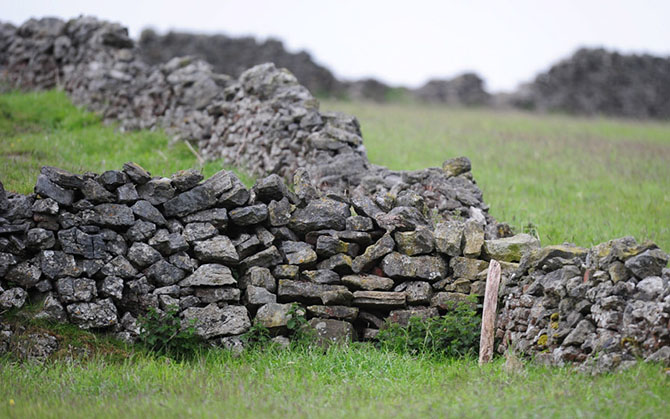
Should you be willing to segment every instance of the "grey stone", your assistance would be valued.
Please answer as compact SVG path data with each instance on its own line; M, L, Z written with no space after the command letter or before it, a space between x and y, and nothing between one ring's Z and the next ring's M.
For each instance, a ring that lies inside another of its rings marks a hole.
M58 203L54 200L50 198L43 199L36 199L32 206L32 211L38 213L53 215L57 215L59 212L59 207Z
M329 257L339 253L343 253L353 257L356 256L359 248L356 243L350 243L340 240L339 238L327 235L323 235L318 237L316 244L316 253L322 257Z
M190 243L197 241L205 240L210 238L218 234L218 230L212 224L207 222L201 223L190 223L186 225L182 234L186 241Z
M185 276L185 272L166 261L161 259L143 271L144 275L157 284L164 286L174 284L182 280Z
M431 286L428 282L420 281L407 281L394 288L394 292L405 292L408 305L429 305L433 295L433 291Z
M350 256L343 254L336 254L325 260L317 264L317 269L323 269L332 270L342 275L348 274L352 274L352 260Z
M128 162L123 165L123 171L135 184L142 185L148 182L151 178L151 174L143 168L137 164L133 162Z
M119 277L107 276L100 284L99 292L101 296L106 297L110 297L121 301L123 295L124 283L123 279Z
M354 321L358 317L359 309L355 307L341 306L337 306L313 305L307 307L308 313L315 317L324 318L330 318L349 321Z
M239 286L241 289L245 289L249 285L266 288L269 292L275 292L277 287L276 281L268 268L256 266L253 266L248 269L240 279Z
M247 331L251 326L247 309L242 306L228 306L220 308L214 304L210 304L204 308L190 307L181 312L183 319L182 324L184 328L189 326L193 322L196 334L206 339L209 339L220 336L233 335L238 335Z
M217 203L225 208L229 209L245 205L249 201L250 195L249 191L239 180L234 182L231 188L227 191L222 194L218 199Z
M82 273L80 268L77 265L74 256L65 253L61 251L43 250L40 254L40 267L42 274L49 278L54 279L61 277L68 276L77 277Z
M372 291L355 291L353 294L354 298L353 305L358 307L384 310L402 307L406 306L406 296L404 292Z
M355 332L352 324L348 322L339 320L329 319L313 318L308 321L309 327L316 331L316 343L321 346L326 347L335 344L346 344L355 340Z
M140 220L127 230L125 236L127 240L133 242L144 241L149 239L155 235L156 231L156 225L152 223Z
M195 295L202 303L207 304L221 301L234 302L236 303L240 301L241 291L239 288L233 287L199 287L195 289Z
M421 279L429 281L436 281L445 278L447 274L447 267L443 259L438 256L416 256L412 257L395 252L392 252L383 258L381 266L384 273L394 279Z
M228 237L219 235L207 240L194 243L194 253L197 258L204 262L214 262L228 264L235 264L240 260L236 250L231 241Z
M41 196L51 198L59 204L65 206L71 206L73 202L74 192L63 188L54 183L41 173L38 177L35 188L35 193Z
M40 332L36 333L28 333L21 336L21 339L17 340L14 351L20 359L31 361L43 362L56 352L58 348L58 341L56 337L46 332Z
M317 261L317 255L310 245L303 242L284 241L281 245L282 252L284 253L287 263L293 265L307 265Z
M323 269L317 270L306 270L302 272L300 276L302 280L320 284L337 284L341 283L339 275L335 272L331 270Z
M419 227L424 227L428 224L425 218L418 209L411 207L396 207L386 214L380 214L375 217L378 225L389 232L400 231L410 231L415 230Z
M53 232L40 228L34 228L29 230L26 234L26 246L32 249L43 250L52 248L56 244L56 240Z
M253 307L257 307L265 304L272 303L276 303L277 298L276 295L269 292L266 288L250 285L245 289L244 299L245 303Z
M294 304L286 304L268 303L259 308L254 319L254 323L265 327L271 330L281 329L286 328L286 326L291 317L289 313ZM302 310L304 315L304 310Z
M179 252L169 256L168 262L177 267L187 272L192 273L198 268L199 264L197 260L191 257L185 252Z
M288 224L290 220L291 214L291 207L288 199L284 198L278 201L274 200L268 204L268 219L270 226L277 227L284 226Z
M34 286L39 282L42 273L39 267L30 261L24 261L10 268L6 276L4 279L9 282L16 284L23 288L28 289Z
M164 217L158 209L148 201L144 200L138 200L131 208L131 209L135 215L141 219L151 222L159 226L164 226L168 223Z
M296 301L313 304L318 304L323 302L322 297L326 292L346 293L350 294L346 287L339 285L320 284L308 282L285 280L279 280L278 292L277 293L279 300L283 302Z
M379 290L386 291L392 289L394 284L393 279L381 277L374 275L350 275L342 277L342 283L347 286L356 289L369 290L367 291Z
M197 185L204 177L200 172L194 169L188 169L186 170L181 170L175 173L171 176L171 180L172 184L178 192L182 192L190 189Z
M396 232L394 236L396 242L398 246L398 251L409 256L412 256L431 253L434 249L434 239L433 234L428 228L418 228L417 230L404 232Z
M139 195L137 192L135 185L131 183L128 183L123 185L116 189L116 198L119 203L128 204L133 203L139 200Z
M390 312L388 317L388 321L399 324L402 326L408 326L410 318L418 318L421 320L426 320L432 318L439 317L439 313L436 307L425 307L418 308L414 308L405 309L399 310L394 310Z
M486 240L484 243L483 252L486 257L490 259L494 259L498 261L515 262L520 261L523 256L540 247L540 241L533 236L523 233L511 237L492 240Z
M209 184L203 184L192 189L182 193L164 203L164 209L166 216L170 217L175 216L183 217L209 208L215 205L217 201L217 192Z
M644 300L653 300L662 295L668 284L662 278L658 277L648 277L644 279L637 283L636 288L640 294L640 298Z
M117 256L109 262L104 265L101 269L101 273L106 276L115 276L120 277L124 279L133 279L137 277L139 273L130 263L125 257L121 256Z
M377 242L372 245L368 246L363 254L353 259L352 264L352 270L357 273L359 273L369 269L380 259L393 251L395 243L389 234L384 234Z
M168 230L160 229L149 239L148 244L158 250L162 254L167 256L179 252L184 251L189 249L189 246L182 234L176 233L169 233Z
M273 244L275 240L275 236L262 226L254 226L254 232L256 236L260 242L264 247L269 247Z
M585 319L580 321L570 333L565 338L562 343L563 346L576 345L578 346L584 343L588 336L595 331L595 326L588 320Z
M113 326L118 323L117 312L116 308L110 298L93 302L84 302L71 304L66 307L68 313L71 321L75 324L84 329L99 328L105 328Z
M272 274L275 278L280 279L297 279L298 276L301 269L297 266L291 265L279 265L273 268Z
M256 194L256 199L262 202L267 203L273 200L278 201L282 200L284 197L288 195L288 190L282 178L276 174L272 174L264 178L258 180L252 190Z
M213 264L204 264L197 268L194 273L187 277L178 284L182 287L199 286L214 286L233 285L237 283L230 270L227 266L211 263Z
M183 218L184 223L199 223L208 222L215 226L216 228L220 229L224 229L227 227L228 219L227 210L224 208L215 208L211 209L205 210L190 214Z
M363 216L352 216L347 218L346 223L346 230L362 231L364 232L373 230L374 228L373 220L371 218Z
M4 278L7 272L10 268L18 263L18 259L10 253L0 253L0 278Z
M87 278L77 278L65 277L57 280L56 285L56 290L61 301L65 303L80 302L92 301L97 295L96 284L94 280Z
M271 246L271 247L246 258L240 262L240 267L243 271L247 270L252 267L256 266L269 268L282 263L283 261L283 257L275 246Z
M232 223L241 226L253 225L260 223L266 220L268 216L268 209L266 204L259 204L246 207L241 207L230 210L228 214Z
M128 260L130 261L140 268L143 268L152 264L156 262L162 258L160 253L152 247L144 243L140 242L135 242L128 251L127 256Z
M6 309L19 308L23 307L24 304L28 295L24 289L17 287L11 288L3 292L0 292L0 308Z
M670 346L663 346L655 352L648 356L645 360L647 362L656 362L661 363L667 366L670 365Z
M471 280L475 280L480 272L489 268L488 267L489 263L485 261L461 257L455 257L450 260L450 267L455 278L462 278Z
M83 217L86 222L90 222L97 225L112 227L129 227L136 223L132 210L125 205L109 203L107 204L100 204L95 206L92 212L88 212Z
M484 243L484 230L482 225L472 219L468 219L465 223L464 228L464 240L463 255L467 257L478 257L481 253L482 247Z
M86 200L90 201L90 202L95 204L104 203L110 203L115 201L116 196L104 187L98 181L88 178L90 179L85 179L81 190Z
M471 164L470 160L466 157L458 157L456 158L449 159L443 162L442 167L443 172L448 176L457 176L471 171Z
M177 309L179 306L179 299L171 297L172 296L166 295L159 295L158 298L159 305L162 311L167 311L176 307Z
M164 204L175 196L175 190L171 183L170 179L166 178L153 178L147 182L136 187L136 190L141 198L148 201L153 205L157 205ZM166 208L166 215L171 216L167 210Z
M625 261L625 267L631 271L638 278L644 278L652 276L662 276L662 269L665 268L668 262L668 255L659 249L652 249L644 252Z
M108 190L112 191L122 185L127 183L129 180L128 176L124 173L120 171L109 170L102 173L96 180L103 186Z
M302 234L311 231L325 229L343 230L346 225L346 219L351 215L349 208L346 204L330 199L322 198L318 200L312 201L304 208L296 209L292 215L288 226L295 231Z

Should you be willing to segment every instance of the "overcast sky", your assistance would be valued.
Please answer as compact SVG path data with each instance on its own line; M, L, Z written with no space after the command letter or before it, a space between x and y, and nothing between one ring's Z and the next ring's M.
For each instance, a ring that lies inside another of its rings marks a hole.
M497 1L475 0L428 1L420 0L347 0L333 1L301 0L204 0L172 1L117 0L109 1L75 0L3 0L0 19L18 24L32 17L55 16L67 18L88 14L119 22L128 27L132 36L137 37L143 28L150 26L163 33L168 29L280 38L291 51L304 49L310 52L315 60L331 69L340 78L353 79L372 76L388 83L416 86L433 77L450 77L466 71L476 71L486 80L488 88L494 91L509 90L582 46L604 46L626 52L644 52L666 56L670 55L670 0L501 0Z

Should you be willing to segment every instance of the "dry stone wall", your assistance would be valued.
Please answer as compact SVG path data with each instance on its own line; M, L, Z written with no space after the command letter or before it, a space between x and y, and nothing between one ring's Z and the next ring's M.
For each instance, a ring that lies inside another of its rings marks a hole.
M223 171L204 181L198 172L184 171L167 178L153 177L136 164L126 164L122 170L79 175L48 167L42 169L33 194L26 196L0 190L0 309L20 308L28 301L42 301L44 309L38 317L75 323L83 328L110 330L131 341L138 335L137 317L151 307L161 309L177 304L182 318L196 321L198 335L231 348L239 344L239 336L254 323L265 325L278 335L285 333L289 304L302 303L313 327L326 339L372 339L385 321L406 322L411 315L434 316L445 312L450 303L483 294L488 261L495 258L503 264L502 309L498 326L499 350L514 349L552 363L578 362L601 370L626 365L635 357L669 362L668 317L670 310L668 256L651 244L638 244L626 237L587 250L564 245L539 248L539 241L528 235L511 236L508 226L493 221L470 171L468 158L447 159L443 167L403 172L375 166L367 160L358 123L354 117L320 112L316 99L288 72L268 63L248 70L237 79L214 73L208 63L185 57L154 67L140 61L124 27L90 18L81 18L65 22L55 19L30 20L20 27L0 26L2 79L11 86L29 88L63 87L73 99L126 129L164 128L178 139L196 143L205 157L243 164L256 174L265 175L250 191L231 173ZM6 348L13 331L4 324L0 329L0 350ZM55 346L53 339L36 337L47 349ZM295 183L291 191L285 185L287 178Z
M485 241L483 221L455 219L435 224L423 216L418 195L406 199L388 211L383 211L368 197L350 199L330 193L326 196L299 177L293 193L276 173L258 181L250 191L230 172L222 171L205 180L197 170L180 171L169 178L153 177L137 164L127 163L122 170L77 175L55 167L43 167L32 195L9 194L0 186L0 310L20 309L29 301L43 304L37 318L73 323L84 329L107 330L129 341L139 336L137 318L152 307L161 311L175 305L186 324L194 320L198 336L228 347L240 346L240 336L255 323L268 327L277 337L285 333L291 304L298 303L305 309L310 322L324 340L372 339L386 321L406 323L410 316L433 317L445 312L453 302L466 301L469 295L482 295L489 256L518 262L522 252L539 246L537 240L525 234L508 239ZM503 261L507 273L518 265Z
M120 123L123 129L148 128L164 128L177 139L196 143L205 159L222 159L229 164L241 165L260 177L275 172L290 181L297 168L305 168L309 177L321 190L347 194L362 193L373 196L386 211L400 195L420 195L428 209L441 215L484 218L488 237L495 237L499 227L490 216L479 189L469 173L469 161L455 166L450 161L443 169L429 169L411 172L393 171L371 164L367 159L358 121L353 117L340 114L320 112L318 102L288 71L278 69L272 64L263 64L247 70L237 80L213 72L209 63L188 57L176 58L165 64L151 66L141 60L124 27L88 17L83 17L66 22L56 19L29 20L18 28L1 32L6 49L2 52L3 79L12 86L27 88L50 88L61 85L75 101L99 113L106 119Z

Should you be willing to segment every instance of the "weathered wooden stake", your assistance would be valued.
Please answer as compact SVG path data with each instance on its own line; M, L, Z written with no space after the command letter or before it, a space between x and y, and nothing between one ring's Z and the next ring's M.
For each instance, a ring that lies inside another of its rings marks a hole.
M501 265L495 260L491 260L489 266L487 277L482 317L482 321L480 341L479 364L482 365L488 362L492 359L493 351L495 328L498 294L501 275Z

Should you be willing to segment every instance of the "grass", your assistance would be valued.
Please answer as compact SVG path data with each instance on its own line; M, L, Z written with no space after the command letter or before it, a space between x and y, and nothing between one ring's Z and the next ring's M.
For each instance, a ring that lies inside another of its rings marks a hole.
M536 227L544 245L571 242L587 247L616 237L632 235L639 240L651 240L670 251L670 122L635 121L599 118L582 118L558 115L540 115L511 111L499 111L484 109L459 109L421 104L379 104L324 101L322 107L329 110L337 110L356 115L360 121L369 158L372 162L400 170L439 166L448 158L464 155L471 159L474 175L495 218L512 224L520 233L529 223Z
M436 360L396 355L362 346L334 348L325 354L311 350L249 352L238 358L222 350L205 351L196 361L182 363L140 354L116 363L100 358L81 363L54 362L45 365L5 363L0 371L0 416L6 417L371 417L664 417L670 407L670 380L655 365L642 364L620 374L609 374L593 377L563 369L529 366L518 372L506 373L501 360L480 369L474 360Z
M250 351L238 357L217 348L206 351L187 363L158 357L138 348L128 348L108 338L71 327L24 321L15 312L2 320L24 322L29 330L49 330L62 338L62 356L44 364L18 363L9 358L0 359L0 417L388 417L667 417L670 401L670 377L659 365L641 364L625 372L592 377L565 369L528 365L515 372L506 372L502 358L480 369L472 359L455 360L405 356L359 344L322 353L314 350ZM527 115L522 113L451 109L421 105L375 105L329 102L324 105L359 115L371 160L398 169L415 169L438 164L447 157L466 155L472 159L475 173L495 216L521 228L528 223L536 224L545 244L567 240L586 245L624 234L653 239L670 250L670 190L670 124L660 123ZM198 166L195 156L182 144L171 146L163 132L118 133L113 126L102 126L98 118L72 106L62 92L0 94L0 178L8 190L30 193L41 165L50 164L78 172L118 169L125 161L134 160L156 174L168 175L179 169ZM202 168L207 176L220 169L221 162L211 162ZM70 357L82 347L86 357Z
M7 190L24 193L31 193L42 165L51 165L79 173L86 171L101 173L106 170L119 170L125 162L134 161L147 169L154 175L168 176L179 170L190 168L200 169L206 177L224 168L220 161L209 162L201 166L192 151L183 143L171 144L167 136L161 131L146 131L125 133L119 132L115 125L102 126L97 116L74 106L62 91L42 92L20 93L16 92L0 95L0 178ZM253 183L253 179L241 170L235 170L242 181L248 184Z

